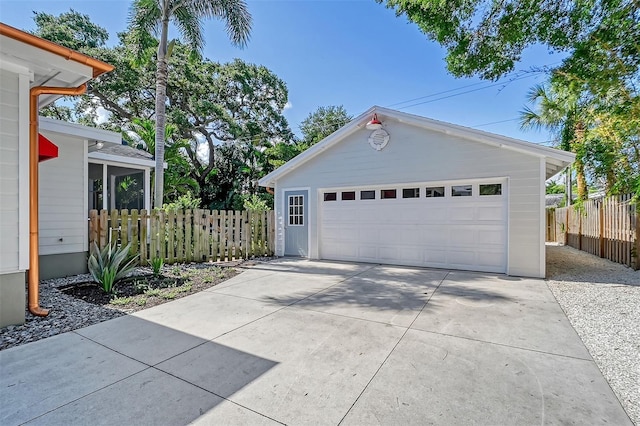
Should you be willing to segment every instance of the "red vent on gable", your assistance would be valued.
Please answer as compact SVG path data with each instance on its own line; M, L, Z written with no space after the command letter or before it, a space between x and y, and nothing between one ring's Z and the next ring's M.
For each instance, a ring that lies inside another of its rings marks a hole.
M41 134L38 135L39 141L39 162L45 161L51 159L58 157L58 147L52 142Z

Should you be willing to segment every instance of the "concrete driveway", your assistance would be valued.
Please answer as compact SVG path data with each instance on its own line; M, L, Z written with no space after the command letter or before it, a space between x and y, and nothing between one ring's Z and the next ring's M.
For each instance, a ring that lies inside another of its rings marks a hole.
M543 281L477 273L386 266L286 259L257 265L215 288L131 315L30 344L0 352L0 424L230 424L489 424L632 424Z

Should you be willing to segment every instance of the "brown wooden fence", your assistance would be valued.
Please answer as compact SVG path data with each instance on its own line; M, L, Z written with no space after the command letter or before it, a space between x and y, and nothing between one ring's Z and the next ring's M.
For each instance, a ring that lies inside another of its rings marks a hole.
M624 195L603 199L586 201L581 208L574 206L559 208L547 213L547 241L556 241L590 253L631 267L637 270L640 269L640 220L637 208L630 195Z
M249 258L255 256L268 256L273 255L275 248L274 212L187 210L183 211L143 210L100 211L91 210L89 216L89 238L90 244L95 241L101 249L109 242L124 246L131 242L131 253L140 255L140 264L145 265L150 259L161 257L166 263L187 262L224 261Z

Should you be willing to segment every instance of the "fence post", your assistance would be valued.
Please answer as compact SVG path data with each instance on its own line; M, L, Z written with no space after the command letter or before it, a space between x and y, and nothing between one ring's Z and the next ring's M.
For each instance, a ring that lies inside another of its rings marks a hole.
M168 221L167 230L168 235L167 260L169 264L174 263L175 243L175 231L176 233L175 224L175 212L171 210L168 212L167 217Z
M123 247L127 245L129 241L128 227L129 213L128 209L122 209L120 215L120 234L121 244Z
M93 241L99 246L99 225L98 214L97 210L90 210L89 215L89 241L90 251Z
M139 254L139 232L138 209L132 209L131 214L131 238L130 240L132 245L131 248L131 254Z
M640 208L640 202L636 202L634 206L635 230L635 263L634 270L640 270L640 211L639 206Z
M118 240L119 227L118 220L118 211L114 209L111 212L111 234L110 241L109 243L113 246L117 246Z
M192 227L193 211L189 209L185 210L185 215L184 219L185 223L185 232L184 237L185 235L184 250L184 257L185 261L190 262L193 260L192 239Z
M598 205L598 210L599 220L598 218L599 226L599 254L601 258L604 258L604 199Z
M139 239L140 243L139 247L140 249L140 265L147 265L148 252L147 243L148 231L147 220L149 219L148 212L145 208L140 211L139 225L140 225Z

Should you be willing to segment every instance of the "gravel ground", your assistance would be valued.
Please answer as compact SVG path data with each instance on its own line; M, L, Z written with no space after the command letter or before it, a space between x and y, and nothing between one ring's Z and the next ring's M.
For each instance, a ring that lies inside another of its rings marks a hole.
M567 246L547 245L547 282L549 287L631 419L636 425L640 425L640 272Z
M77 283L86 282L92 279L89 274L70 277L40 281L40 305L45 308L52 308L48 316L43 318L36 317L26 311L26 322L22 325L3 327L0 331L0 350L5 349L95 324L124 315L121 311L88 303L60 292L57 288Z

